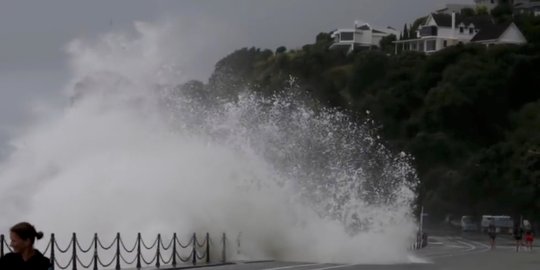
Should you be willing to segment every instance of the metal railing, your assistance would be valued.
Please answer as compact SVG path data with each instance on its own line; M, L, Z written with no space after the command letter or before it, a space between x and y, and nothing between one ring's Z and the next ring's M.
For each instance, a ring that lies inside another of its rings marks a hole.
M108 268L115 264L114 269L119 270L124 266L134 266L138 269L148 266L155 266L157 269L163 265L170 265L175 266L188 263L195 265L199 262L203 261L207 264L211 264L211 256L210 256L212 241L208 232L200 241L195 233L190 238L184 245L174 232L170 241L164 242L160 233L151 244L147 244L139 232L133 246L128 248L119 232L110 244L106 245L103 244L97 233L95 233L88 247L84 248L79 241L76 233L73 233L67 247L61 248L56 239L55 234L51 234L47 245L43 252L44 256L48 253L51 263L52 269L66 269L70 268L76 270L80 267L84 269L89 269L91 268L95 270ZM3 257L5 253L5 246L11 252L12 250L6 241L6 237L2 234L0 237L0 257ZM227 240L226 235L224 232L221 241L222 249L221 260L222 264L226 262L226 246ZM65 264L60 263L59 254L70 254L68 262ZM113 259L104 262L104 253L107 253ZM181 251L188 250L187 256L182 256ZM130 260L126 259L127 254L131 256ZM152 254L151 257L144 254ZM168 252L170 256L164 255ZM85 256L87 261L83 262ZM110 252L115 248L114 253ZM218 250L215 246L213 250Z

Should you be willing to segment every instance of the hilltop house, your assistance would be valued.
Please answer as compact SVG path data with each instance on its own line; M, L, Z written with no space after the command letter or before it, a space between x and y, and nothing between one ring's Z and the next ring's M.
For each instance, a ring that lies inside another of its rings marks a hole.
M531 14L535 16L540 16L540 0L509 0L511 5L512 5L514 10L514 14ZM476 6L479 7L485 7L490 11L503 1L499 0L475 0Z
M514 0L513 3L514 14L531 14L535 16L540 16L540 0Z
M424 52L428 54L436 52L449 46L453 46L458 44L475 43L485 44L487 46L498 44L523 44L527 42L524 36L517 26L513 23L499 24L495 24L490 16L486 15L480 15L467 17L460 14L452 13L452 15L441 13L432 13L426 19L416 32L416 36L410 39L395 41L396 54L400 48L403 51L417 51Z
M354 28L350 29L338 29L332 32L331 36L334 40L333 44L330 47L330 49L340 49L347 50L347 52L351 52L357 50L377 48L380 46L380 42L383 38L392 34L398 36L399 32L391 27L383 28L376 28L366 23L355 22Z
M475 3L477 7L486 7L488 10L489 11L493 9L498 5L501 0L474 0Z
M463 9L473 9L473 11L476 7L475 5L469 4L447 4L445 8L441 9L436 11L436 13L442 13L450 15L453 13L457 13L455 14L461 13Z
M438 13L444 13L450 15L453 13L460 13L464 9L472 9L474 10L479 8L483 8L487 9L488 12L495 8L501 1L502 0L474 0L474 4L446 4L446 7L442 9L435 11ZM529 0L508 0L512 3L522 1L531 1ZM531 0L534 1L536 0Z

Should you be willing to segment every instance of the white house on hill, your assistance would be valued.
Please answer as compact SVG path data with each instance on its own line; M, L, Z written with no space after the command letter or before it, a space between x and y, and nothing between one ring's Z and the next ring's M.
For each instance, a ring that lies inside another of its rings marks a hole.
M475 5L469 4L447 4L445 8L435 11L438 13L442 13L450 15L453 13L461 13L463 9L473 9L473 11L476 7Z
M514 13L517 14L531 14L535 16L540 16L540 1L538 0L514 0L514 6L513 4Z
M486 15L480 16L465 17L459 14L454 14L434 13L429 15L425 21L419 28L414 38L395 41L396 54L399 48L403 51L418 51L430 54L445 48L451 46L473 42L487 45L488 46L498 44L523 44L527 42L524 36L517 26L513 23L501 24L495 24L490 16Z
M500 0L474 0L475 3L477 7L485 7L489 10L491 10L497 6L499 4Z
M540 0L509 0L512 5L514 10L514 14L531 14L536 16L540 16ZM485 7L489 10L491 10L497 6L497 5L503 1L499 0L475 0L476 6L479 7Z
M348 51L346 52L351 52L355 50L364 49L369 49L380 46L380 41L385 37L393 34L397 37L399 34L398 30L388 27L384 29L380 28L376 28L366 23L355 22L355 27L351 29L339 29L332 32L331 36L334 40L333 44L330 47L330 49L343 49Z

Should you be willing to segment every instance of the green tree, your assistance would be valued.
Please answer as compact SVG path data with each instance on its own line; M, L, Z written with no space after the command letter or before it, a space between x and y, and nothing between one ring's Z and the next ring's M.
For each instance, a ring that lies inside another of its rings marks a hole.
M405 40L409 39L409 36L410 32L409 32L407 24L405 24L404 27L402 34L403 35L403 39Z
M491 10L491 14L497 23L503 23L512 21L513 9L513 7L509 0L502 0L496 7Z
M286 52L287 50L288 49L284 46L281 46L276 49L276 54L281 54Z
M461 10L460 14L465 17L471 17L476 15L476 13L475 9L469 8L465 8Z
M383 38L382 38L379 45L380 45L381 50L387 53L394 53L395 49L395 45L393 42L397 40L396 36L392 34Z
M388 58L384 53L373 51L368 51L355 56L353 72L353 77L349 86L349 94L353 97L357 98L365 91L372 87L377 83L381 81L381 79L385 77L388 63Z
M531 14L520 14L514 16L515 22L516 24L525 36L528 42L539 47L540 43L540 16L535 16Z
M485 6L477 6L475 10L475 13L478 15L489 15L489 11L487 7Z
M413 25L409 26L409 35L408 35L410 39L413 39L417 37L416 30L417 29L415 29L411 26Z

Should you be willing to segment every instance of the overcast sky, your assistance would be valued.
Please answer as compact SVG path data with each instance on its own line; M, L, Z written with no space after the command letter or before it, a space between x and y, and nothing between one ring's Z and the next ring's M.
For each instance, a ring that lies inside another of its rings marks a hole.
M238 48L253 46L274 49L282 44L292 49L312 42L317 33L330 31L337 28L351 27L355 19L381 26L391 26L401 30L405 23L410 23L416 18L442 7L447 3L471 3L473 0L170 0L166 1L138 0L96 0L88 1L66 0L0 0L0 150L8 135L29 118L28 113L37 101L57 102L61 104L63 96L59 94L67 79L65 45L75 38L93 38L104 32L129 30L134 21L154 22L164 18L179 18L183 23L195 27L204 24L215 24L220 29L234 29L234 40L214 40L203 34L191 34L185 38L206 40L210 43L204 47L208 53L197 52L196 61L190 66L188 74L197 79L206 80L217 60Z

